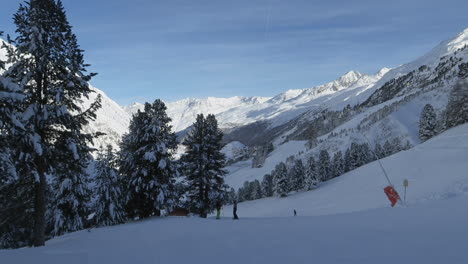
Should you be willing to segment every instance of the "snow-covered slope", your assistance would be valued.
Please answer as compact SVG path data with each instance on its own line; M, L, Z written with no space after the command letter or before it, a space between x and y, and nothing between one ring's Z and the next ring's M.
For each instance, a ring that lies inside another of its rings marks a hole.
M408 204L391 208L381 188L387 184L376 164L370 164L334 180L316 190L293 195L286 198L271 198L238 204L239 221L231 220L231 207L224 208L221 220L177 217L157 218L116 226L75 232L47 241L45 247L0 251L0 260L4 263L18 264L23 263L90 263L111 263L115 264L136 263L308 263L312 260L319 263L391 264L396 263L467 263L466 246L468 242L468 211L466 207L468 200L468 163L464 160L468 155L468 124L453 129L409 151L400 153L382 160L397 188L401 190L399 184L406 177L410 183L407 195ZM292 210L297 209L298 217L293 217Z
M131 116L118 104L107 96L103 91L93 87L94 93L91 94L89 99L85 103L85 107L89 106L89 104L95 100L98 95L100 95L102 107L96 112L97 117L96 120L86 127L86 131L91 132L101 132L107 134L96 139L94 146L98 148L104 147L108 144L114 145L114 148L118 148L118 144L123 136L128 130Z
M439 200L461 195L468 195L468 160L468 124L453 128L438 136L407 151L399 152L380 161L385 168L393 185L403 198L404 191L402 184L404 179L409 179L409 184L407 195L407 202L409 206L429 200ZM377 161L376 161L349 172L341 176L322 184L319 188L311 191L298 193L286 198L267 198L239 204L239 215L254 217L290 216L292 209L296 209L300 215L314 216L358 211L389 206L389 202L384 194L383 189L388 183ZM232 177L229 183L239 185Z
M195 263L252 264L317 263L376 264L412 263L437 264L443 263L458 264L468 263L468 257L466 253L468 212L466 208L467 196L429 203L408 208L385 208L356 213L310 217L300 216L284 218L247 218L242 216L242 206L240 210L240 221L230 220L230 212L225 212L226 217L220 220L210 219L169 217L164 219L154 219L118 226L71 233L48 241L45 247L0 251L0 259L2 263L15 264L40 263L55 264L90 264L167 263L178 264Z

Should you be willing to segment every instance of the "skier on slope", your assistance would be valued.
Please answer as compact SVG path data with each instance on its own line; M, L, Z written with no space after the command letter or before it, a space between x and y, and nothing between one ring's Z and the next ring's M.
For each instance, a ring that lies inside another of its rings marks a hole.
M220 219L220 217L222 205L220 201L219 200L216 204L216 206L217 214L216 219Z
M237 202L235 199L233 207L233 218L234 220L238 220L239 219L237 215Z

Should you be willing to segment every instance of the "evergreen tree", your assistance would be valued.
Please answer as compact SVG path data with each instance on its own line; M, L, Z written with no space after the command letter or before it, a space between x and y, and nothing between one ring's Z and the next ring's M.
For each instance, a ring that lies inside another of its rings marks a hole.
M367 143L359 144L353 142L350 147L346 152L345 157L345 171L349 171L353 170L370 162L374 160L375 158L368 144Z
M419 136L421 140L423 142L431 138L436 135L437 119L437 117L434 109L431 104L426 104L423 109L421 113L419 124Z
M315 157L310 157L307 163L307 165L305 171L305 187L307 190L311 190L313 188L318 185L319 181L318 171L316 162L314 158Z
M108 145L105 151L101 151L98 155L96 162L95 177L96 193L94 209L95 214L94 217L94 224L97 226L108 226L123 223L125 220L124 206L125 206L123 197L122 184L118 171L116 168L117 164L117 159L111 145Z
M264 176L261 184L263 197L269 197L273 196L274 191L273 188L273 178L271 174L266 174Z
M383 146L383 154L385 154L381 158L389 156L395 153L395 149L392 145L389 140L386 140Z
M325 181L331 178L331 167L330 156L327 150L321 150L319 155L318 172L319 177L320 181Z
M250 196L250 200L262 199L262 192L260 182L258 180L254 180L254 181L250 183L251 188L250 186L251 191Z
M238 189L238 195L237 193L238 201L239 202L241 202L246 201L250 199L250 192L251 194L250 187L250 183L247 181L246 180L243 184L243 186Z
M333 177L337 177L343 174L344 172L344 163L343 156L341 151L339 151L334 154L334 155L332 163L332 173Z
M131 218L144 218L154 215L160 216L162 211L168 212L175 206L177 191L175 187L175 179L176 173L175 166L173 162L172 153L177 147L175 134L171 131L171 127L169 124L171 120L166 113L166 105L160 100L155 100L152 104L146 103L143 112L140 111L134 115L129 128L129 133L124 136L121 146L120 161L120 169L126 189L126 209L127 215Z
M446 127L449 128L457 126L464 123L468 122L468 80L462 80L457 83L453 88L449 96L449 101L447 106L446 115Z
M228 198L228 202L229 204L233 204L236 200L237 202L237 196L236 192L234 188L231 188L229 192Z
M286 197L289 191L289 186L287 168L285 164L286 163L280 162L275 168L273 175L274 179L274 192L281 197Z
M47 191L49 187L47 182L46 175L56 176L55 182L61 181L59 186L77 187L81 185L67 185L68 181L85 176L84 170L88 162L89 154L91 150L88 146L96 135L83 133L83 127L95 118L95 112L100 106L100 97L87 109L83 109L81 101L93 92L87 83L94 74L86 74L86 65L83 61L83 52L78 46L76 37L73 33L66 16L61 1L49 0L29 0L25 5L21 5L14 17L17 36L11 43L17 48L10 48L8 53L10 68L3 75L20 88L25 98L21 106L23 114L21 118L24 128L22 140L17 142L21 147L22 154L18 162L24 172L34 176L34 213L33 246L44 246L46 226ZM77 208L66 208L72 210Z
M72 232L84 229L87 223L87 218L90 213L91 190L89 187L89 179L84 169L79 167L81 164L77 163L75 167L68 165L62 167L58 166L52 187L54 191L55 195L51 197L52 201L51 208L50 207L51 215L49 220L52 228L52 234L57 236L62 235L68 232ZM70 174L67 174L67 169L71 169L76 171L83 169L83 172Z
M186 153L181 157L182 165L182 174L187 177L189 184L189 197L191 201L192 209L204 218L215 209L218 197L224 193L226 188L223 177L227 172L223 169L225 162L225 156L221 151L222 147L221 142L223 134L219 128L214 115L208 115L206 119L201 113L193 125L192 129L183 143L186 148Z
M394 137L390 142L392 153L393 154L397 153L403 150L404 148L402 144L401 138L399 137Z
M374 150L375 156L376 154L376 159L380 159L384 157L385 157L385 155L384 151L382 147L378 142L375 146Z
M33 219L34 199L33 194L34 178L29 174L19 172L15 163L20 152L17 143L21 138L23 127L20 121L19 113L23 98L22 92L19 86L14 84L8 79L0 75L0 248L17 248L31 245L31 238L30 231L33 227ZM0 72L5 71L4 62L0 59Z
M371 162L375 160L376 158L371 150L371 149L368 143L364 143L360 145L359 144L360 158L359 166L362 166Z
M294 161L294 165L292 167L289 172L289 176L290 188L291 190L298 191L303 189L305 185L305 169L301 159L298 159Z

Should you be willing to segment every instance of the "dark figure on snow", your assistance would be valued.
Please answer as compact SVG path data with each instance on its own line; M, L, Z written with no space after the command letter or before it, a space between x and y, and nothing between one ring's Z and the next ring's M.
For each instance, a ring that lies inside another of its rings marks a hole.
M218 201L216 204L216 206L217 214L216 219L220 219L221 210L222 206L221 202Z
M297 213L295 209L294 210L294 216L297 216Z
M233 219L237 220L239 219L237 213L237 201L234 201L233 210Z

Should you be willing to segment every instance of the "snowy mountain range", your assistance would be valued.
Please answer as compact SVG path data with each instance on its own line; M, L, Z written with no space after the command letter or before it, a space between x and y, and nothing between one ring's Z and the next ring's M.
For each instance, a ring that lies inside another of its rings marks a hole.
M251 147L272 142L276 148L292 140L309 140L305 134L311 129L308 124L313 123L325 111L340 111L348 105L352 107L365 104L367 108L362 112L336 127L317 137L335 134L344 129L355 129L364 125L368 118L383 108L404 99L408 95L413 94L414 98L406 99L408 104L395 107L385 123L379 122L366 126L366 132L372 134L371 140L378 141L389 136L400 136L414 144L419 142L415 135L417 119L424 103L432 102L438 111L442 111L446 103L448 87L456 78L452 76L446 76L446 72L453 72L457 65L467 60L466 50L460 50L468 44L468 29L465 30L452 39L443 42L421 57L393 69L385 68L374 74L365 74L355 71L351 71L331 82L316 87L286 91L273 97L242 97L220 98L211 97L203 99L190 98L174 102L167 102L168 114L172 119L172 127L177 133L186 129L194 122L197 113L215 114L221 127L226 133L226 143L235 142L238 151L239 144ZM93 88L96 92L86 104L93 100L99 93L102 97L102 107L97 113L97 120L86 128L90 131L100 131L107 134L96 141L95 146L99 147L108 144L117 145L119 140L127 131L132 114L144 106L140 103L135 103L129 106L120 106L99 89ZM405 89L397 89L396 93L381 100L368 101L374 97L383 97L376 91L394 89L390 83L415 71L414 78L405 79ZM429 80L441 69L437 66L447 68L444 77L431 85L426 84L421 80ZM455 55L460 61L441 65L441 61ZM291 155L307 149L302 146L280 156ZM330 137L326 146L332 151L338 149L336 143L330 144ZM347 141L362 137L348 132ZM254 133L263 140L251 139ZM0 50L0 58L5 58L4 54ZM334 141L346 142L343 138ZM420 91L416 88L423 88L427 90ZM268 165L264 170L272 169ZM325 147L324 142L319 148Z

